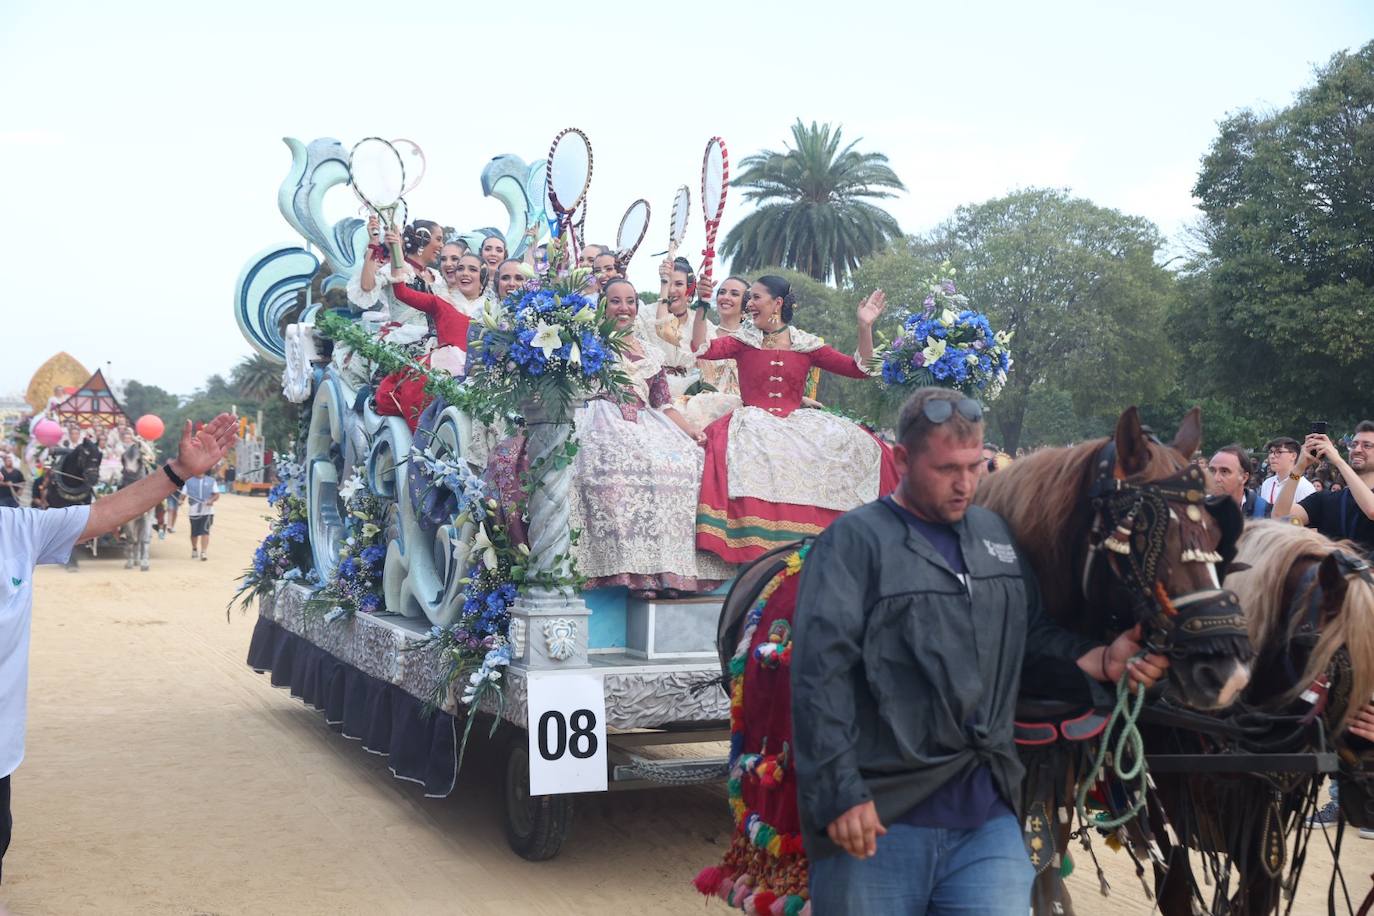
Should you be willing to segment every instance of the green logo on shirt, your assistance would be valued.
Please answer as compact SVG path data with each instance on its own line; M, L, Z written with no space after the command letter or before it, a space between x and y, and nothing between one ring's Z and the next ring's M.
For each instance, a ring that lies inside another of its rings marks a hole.
M12 584L16 589L20 586L23 580L17 577L11 577Z

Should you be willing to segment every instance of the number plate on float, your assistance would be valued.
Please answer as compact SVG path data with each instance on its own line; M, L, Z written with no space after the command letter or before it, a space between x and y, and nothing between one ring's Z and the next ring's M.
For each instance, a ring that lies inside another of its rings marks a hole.
M538 673L532 671L527 674L527 713L531 796L607 790L608 772L607 768L604 689L602 676L591 674Z

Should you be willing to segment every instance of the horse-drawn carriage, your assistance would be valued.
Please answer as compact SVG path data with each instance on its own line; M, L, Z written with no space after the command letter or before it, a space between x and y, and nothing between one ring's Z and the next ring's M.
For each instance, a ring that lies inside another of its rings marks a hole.
M698 885L746 906L774 905L779 896L754 870L763 856L793 856L781 870L796 896L800 848L794 825L748 821L750 781L772 763L731 720L731 697L719 689L723 667L737 705L748 700L733 662L768 649L771 631L746 624L774 598L771 589L802 562L770 556L743 570L731 588L688 599L638 599L621 587L583 591L534 583L509 609L509 627L499 638L455 647L454 624L473 612L473 585L502 547L484 519L501 511L480 481L492 442L459 398L438 397L413 429L402 417L379 415L369 394L376 373L348 360L382 358L357 338L325 355L314 332L332 325L310 293L322 261L308 248L276 246L249 263L240 279L236 314L258 351L283 361L285 394L306 407L298 469L284 466L300 507L272 549L309 544L309 554L256 578L261 600L249 660L373 751L390 754L393 772L441 796L453 789L467 737L479 716L508 724L502 787L510 845L531 860L556 855L568 828L571 792L720 780L730 767L740 855ZM1166 911L1190 912L1194 904L1269 912L1297 880L1322 777L1341 770L1352 819L1374 824L1365 801L1357 745L1341 733L1371 685L1374 588L1364 561L1274 522L1243 536L1235 509L1207 499L1202 474L1186 465L1201 436L1197 414L1186 417L1173 448L1152 441L1129 410L1110 439L1027 459L997 473L979 498L1006 517L1039 577L1049 610L1061 623L1096 637L1142 624L1152 647L1173 656L1171 696L1144 707L1123 691L1114 699L1085 692L1076 672L1035 672L1032 683L1067 685L1060 695L1025 703L1018 736L1027 764L1027 844L1041 874L1035 903L1041 912L1065 912L1069 836L1120 835L1126 848L1154 862ZM321 207L325 192L348 179L346 156L337 141L288 142L296 160L278 199L285 219L325 257L333 273L318 284L325 296L358 266L366 241L362 220L325 221ZM567 553L567 462L531 494L530 565ZM542 220L542 169L500 156L484 172L484 186L512 209L512 236ZM654 760L654 745L736 738L730 756ZM340 581L371 563L381 592L350 603ZM534 464L563 455L567 436L530 432ZM1188 847L1205 852L1214 889L1208 901L1186 865Z

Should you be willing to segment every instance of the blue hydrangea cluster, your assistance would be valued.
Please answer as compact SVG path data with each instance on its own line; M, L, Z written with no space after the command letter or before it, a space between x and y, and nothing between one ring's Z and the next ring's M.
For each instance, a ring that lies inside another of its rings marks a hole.
M306 509L304 501L292 489L287 482L275 485L269 495L269 501L276 510L267 535L254 551L251 566L240 579L239 594L246 592L262 593L280 579L301 579L309 569L311 558L309 547L309 529L305 519Z
M574 283L556 278L553 284L532 283L510 295L497 313L485 316L474 351L474 363L482 368L474 374L479 387L485 384L509 394L511 387L520 388L520 379L539 380L552 376L578 389L593 387L618 357L607 336L609 326L597 312L597 301L569 288Z
M952 281L946 280L934 285L922 311L910 313L903 322L901 332L882 354L881 372L883 380L889 387L915 387L933 385L954 388L990 399L997 396L1005 382L1013 362L1008 348L1009 336L994 332L986 315L967 308L967 298L959 295Z
M346 519L348 536L341 550L339 560L331 577L321 592L321 599L332 602L349 612L375 613L384 609L380 589L386 553L381 522L383 504L374 494L360 489L348 499Z

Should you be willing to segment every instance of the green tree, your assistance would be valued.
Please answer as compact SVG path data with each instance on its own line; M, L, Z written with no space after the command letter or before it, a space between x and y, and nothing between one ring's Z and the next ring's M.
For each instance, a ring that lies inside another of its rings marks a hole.
M1267 116L1246 110L1225 119L1203 165L1194 190L1204 215L1200 233L1207 250L1185 288L1185 303L1173 314L1172 331L1185 351L1184 374L1187 387L1227 402L1238 415L1264 419L1271 434L1305 432L1307 419L1329 419L1337 430L1374 413L1374 160L1374 42L1353 53L1337 53L1289 108Z
M744 199L759 206L731 229L722 244L722 254L738 272L753 271L768 265L780 265L800 271L821 282L833 278L841 284L861 259L886 247L901 232L894 217L870 201L889 198L904 187L881 153L860 153L854 148L858 141L842 147L842 129L812 122L808 128L799 118L792 128L793 145L782 152L768 150L746 157L732 185L744 189Z
M1172 385L1175 358L1164 331L1174 276L1154 263L1162 239L1153 224L1053 189L1029 189L981 204L964 206L933 235L933 249L954 266L959 289L969 296L973 307L988 314L995 328L1014 332L1014 365L1007 384L992 410L1000 445L1013 451L1021 442L1025 417L1036 393L1046 386L1066 392L1078 418L1109 414L1162 396Z
M254 402L264 402L280 393L282 381L282 364L256 353L243 358L231 371L231 384L241 397Z

